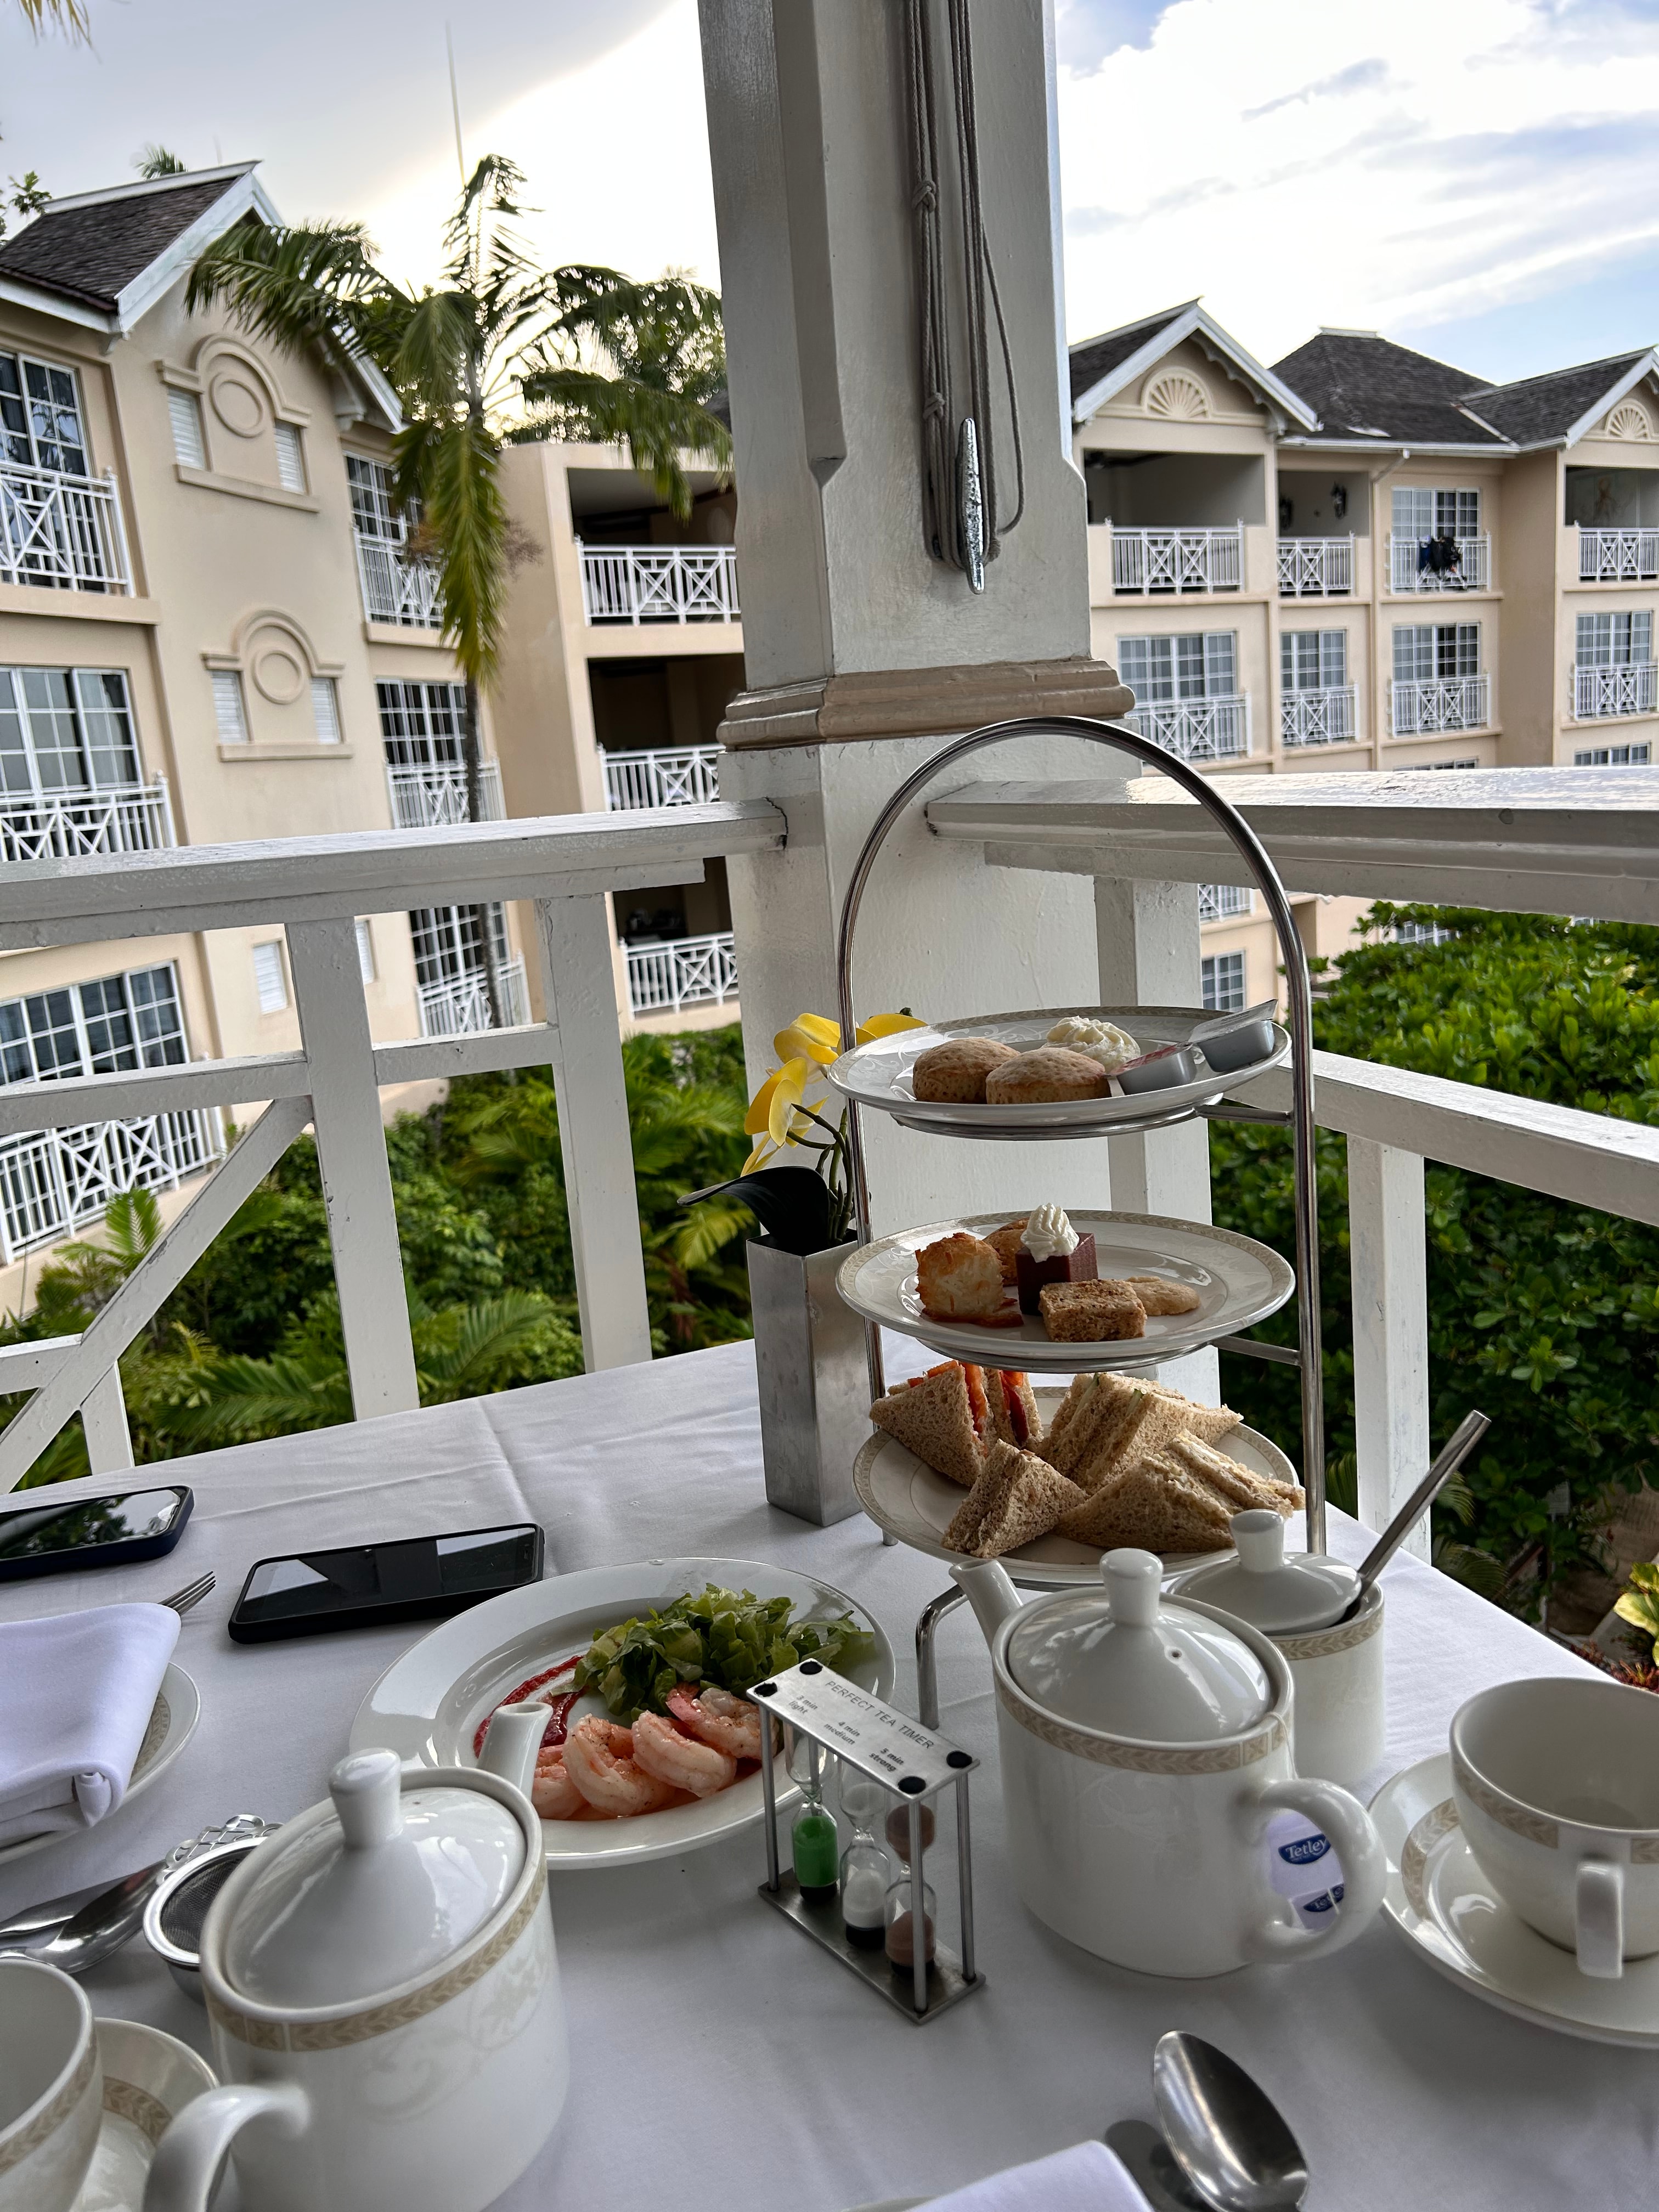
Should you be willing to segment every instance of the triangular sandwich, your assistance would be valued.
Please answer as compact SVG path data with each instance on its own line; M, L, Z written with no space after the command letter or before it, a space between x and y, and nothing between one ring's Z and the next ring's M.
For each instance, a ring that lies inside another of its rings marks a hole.
M1181 1428L1207 1443L1215 1444L1242 1425L1242 1416L1227 1407L1214 1407L1205 1406L1164 1384L1154 1382L1148 1385L1160 1396L1172 1402L1181 1411Z
M966 1488L971 1488L983 1471L985 1453L990 1433L990 1416L982 1371L977 1365L951 1361L935 1367L922 1376L892 1389L870 1408L871 1422L906 1446L927 1465Z
M1229 1543L1231 1508L1180 1464L1154 1451L1139 1461L1062 1517L1057 1530L1063 1536L1106 1550L1129 1545L1157 1552L1191 1552L1218 1548Z
M989 1407L992 1435L1021 1449L1036 1449L1044 1436L1042 1419L1027 1376L1023 1370L984 1370L984 1387Z
M1300 1486L1285 1484L1244 1466L1191 1432L1180 1432L1168 1439L1161 1449L1164 1455L1204 1482L1235 1511L1253 1508L1271 1508L1287 1516L1305 1501Z
M1042 1448L1041 1455L1085 1489L1094 1490L1114 1472L1148 1419L1157 1413L1163 1423L1170 1419L1156 1393L1146 1385L1109 1372L1077 1377Z
M945 1531L943 1540L948 1548L988 1559L998 1557L1048 1533L1068 1510L1084 1503L1084 1494L1070 1481L1036 1455L1000 1441L992 1443L983 1472Z

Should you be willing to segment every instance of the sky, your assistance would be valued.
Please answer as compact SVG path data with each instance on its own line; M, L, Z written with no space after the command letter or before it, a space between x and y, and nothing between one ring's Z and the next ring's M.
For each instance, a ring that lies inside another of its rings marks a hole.
M1077 339L1196 295L1249 350L1271 364L1323 325L1376 330L1497 381L1659 340L1659 0L1056 0L1068 330ZM34 168L60 193L123 180L141 146L159 139L196 167L253 155L285 216L361 216L400 276L434 274L436 232L458 179L444 33L452 25L465 153L509 153L528 171L533 240L549 260L602 261L642 274L675 266L719 282L694 0L538 0L505 6L426 0L90 0L93 49L29 36L14 0L0 0L0 176Z

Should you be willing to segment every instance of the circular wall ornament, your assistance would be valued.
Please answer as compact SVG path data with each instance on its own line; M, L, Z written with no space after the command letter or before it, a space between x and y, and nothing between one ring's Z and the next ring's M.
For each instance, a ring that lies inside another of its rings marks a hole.
M294 649L287 645L274 645L258 650L253 663L253 679L259 692L275 705L288 705L298 699L305 682L305 672Z
M1645 409L1635 400L1625 400L1613 410L1607 422L1607 435L1613 439L1652 441L1654 435L1651 422Z
M1207 393L1196 378L1188 374L1171 374L1160 377L1148 390L1146 404L1149 415L1173 420L1197 420L1207 417L1210 412Z
M267 410L263 394L244 375L227 371L214 378L210 386L210 398L216 416L231 434L245 439L257 435L266 422Z

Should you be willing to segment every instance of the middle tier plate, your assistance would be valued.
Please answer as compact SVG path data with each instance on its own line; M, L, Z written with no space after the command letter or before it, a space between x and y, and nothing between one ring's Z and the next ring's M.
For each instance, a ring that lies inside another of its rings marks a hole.
M915 1338L947 1358L1032 1372L1069 1374L1086 1370L1131 1368L1168 1360L1242 1331L1282 1307L1296 1287L1289 1263L1260 1242L1208 1224L1134 1213L1067 1209L1074 1229L1093 1233L1101 1279L1154 1274L1189 1285L1200 1300L1195 1310L1179 1316L1148 1316L1144 1337L1096 1342L1064 1342L1049 1339L1037 1316L1023 1316L1019 1328L994 1328L934 1318L923 1311L918 1292L915 1254L921 1248L960 1231L981 1237L1019 1216L1018 1210L935 1222L854 1249L841 1264L836 1284L843 1300L867 1320Z

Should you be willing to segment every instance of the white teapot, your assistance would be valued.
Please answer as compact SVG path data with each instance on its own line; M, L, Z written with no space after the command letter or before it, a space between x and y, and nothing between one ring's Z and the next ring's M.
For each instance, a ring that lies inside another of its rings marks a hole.
M525 1794L547 1711L506 1708L491 1721L485 1769L403 1770L394 1752L369 1750L341 1759L330 1776L331 1799L289 1821L226 1882L209 1911L201 1942L201 1972L222 2087L197 2099L173 2121L156 2149L143 2212L205 2212L224 2151L231 2147L246 2212L481 2212L529 2166L557 2120L568 2086L568 2055L539 1823Z
M1295 1775L1291 1752L1291 1682L1285 1662L1266 1636L1205 1604L1160 1601L1161 1562L1150 1552L1121 1548L1102 1559L1104 1592L1075 1589L1025 1605L997 1562L952 1568L991 1644L1009 1844L1017 1881L1027 1906L1055 1931L1092 1954L1138 1971L1174 1977L1212 1976L1256 1960L1292 1961L1333 1951L1353 1939L1378 1911L1383 1892L1385 1855L1370 1815L1345 1789ZM1266 1836L1270 1820L1286 1811L1302 1814L1330 1838L1342 1863L1346 1893L1327 1926L1304 1929L1270 1887Z

